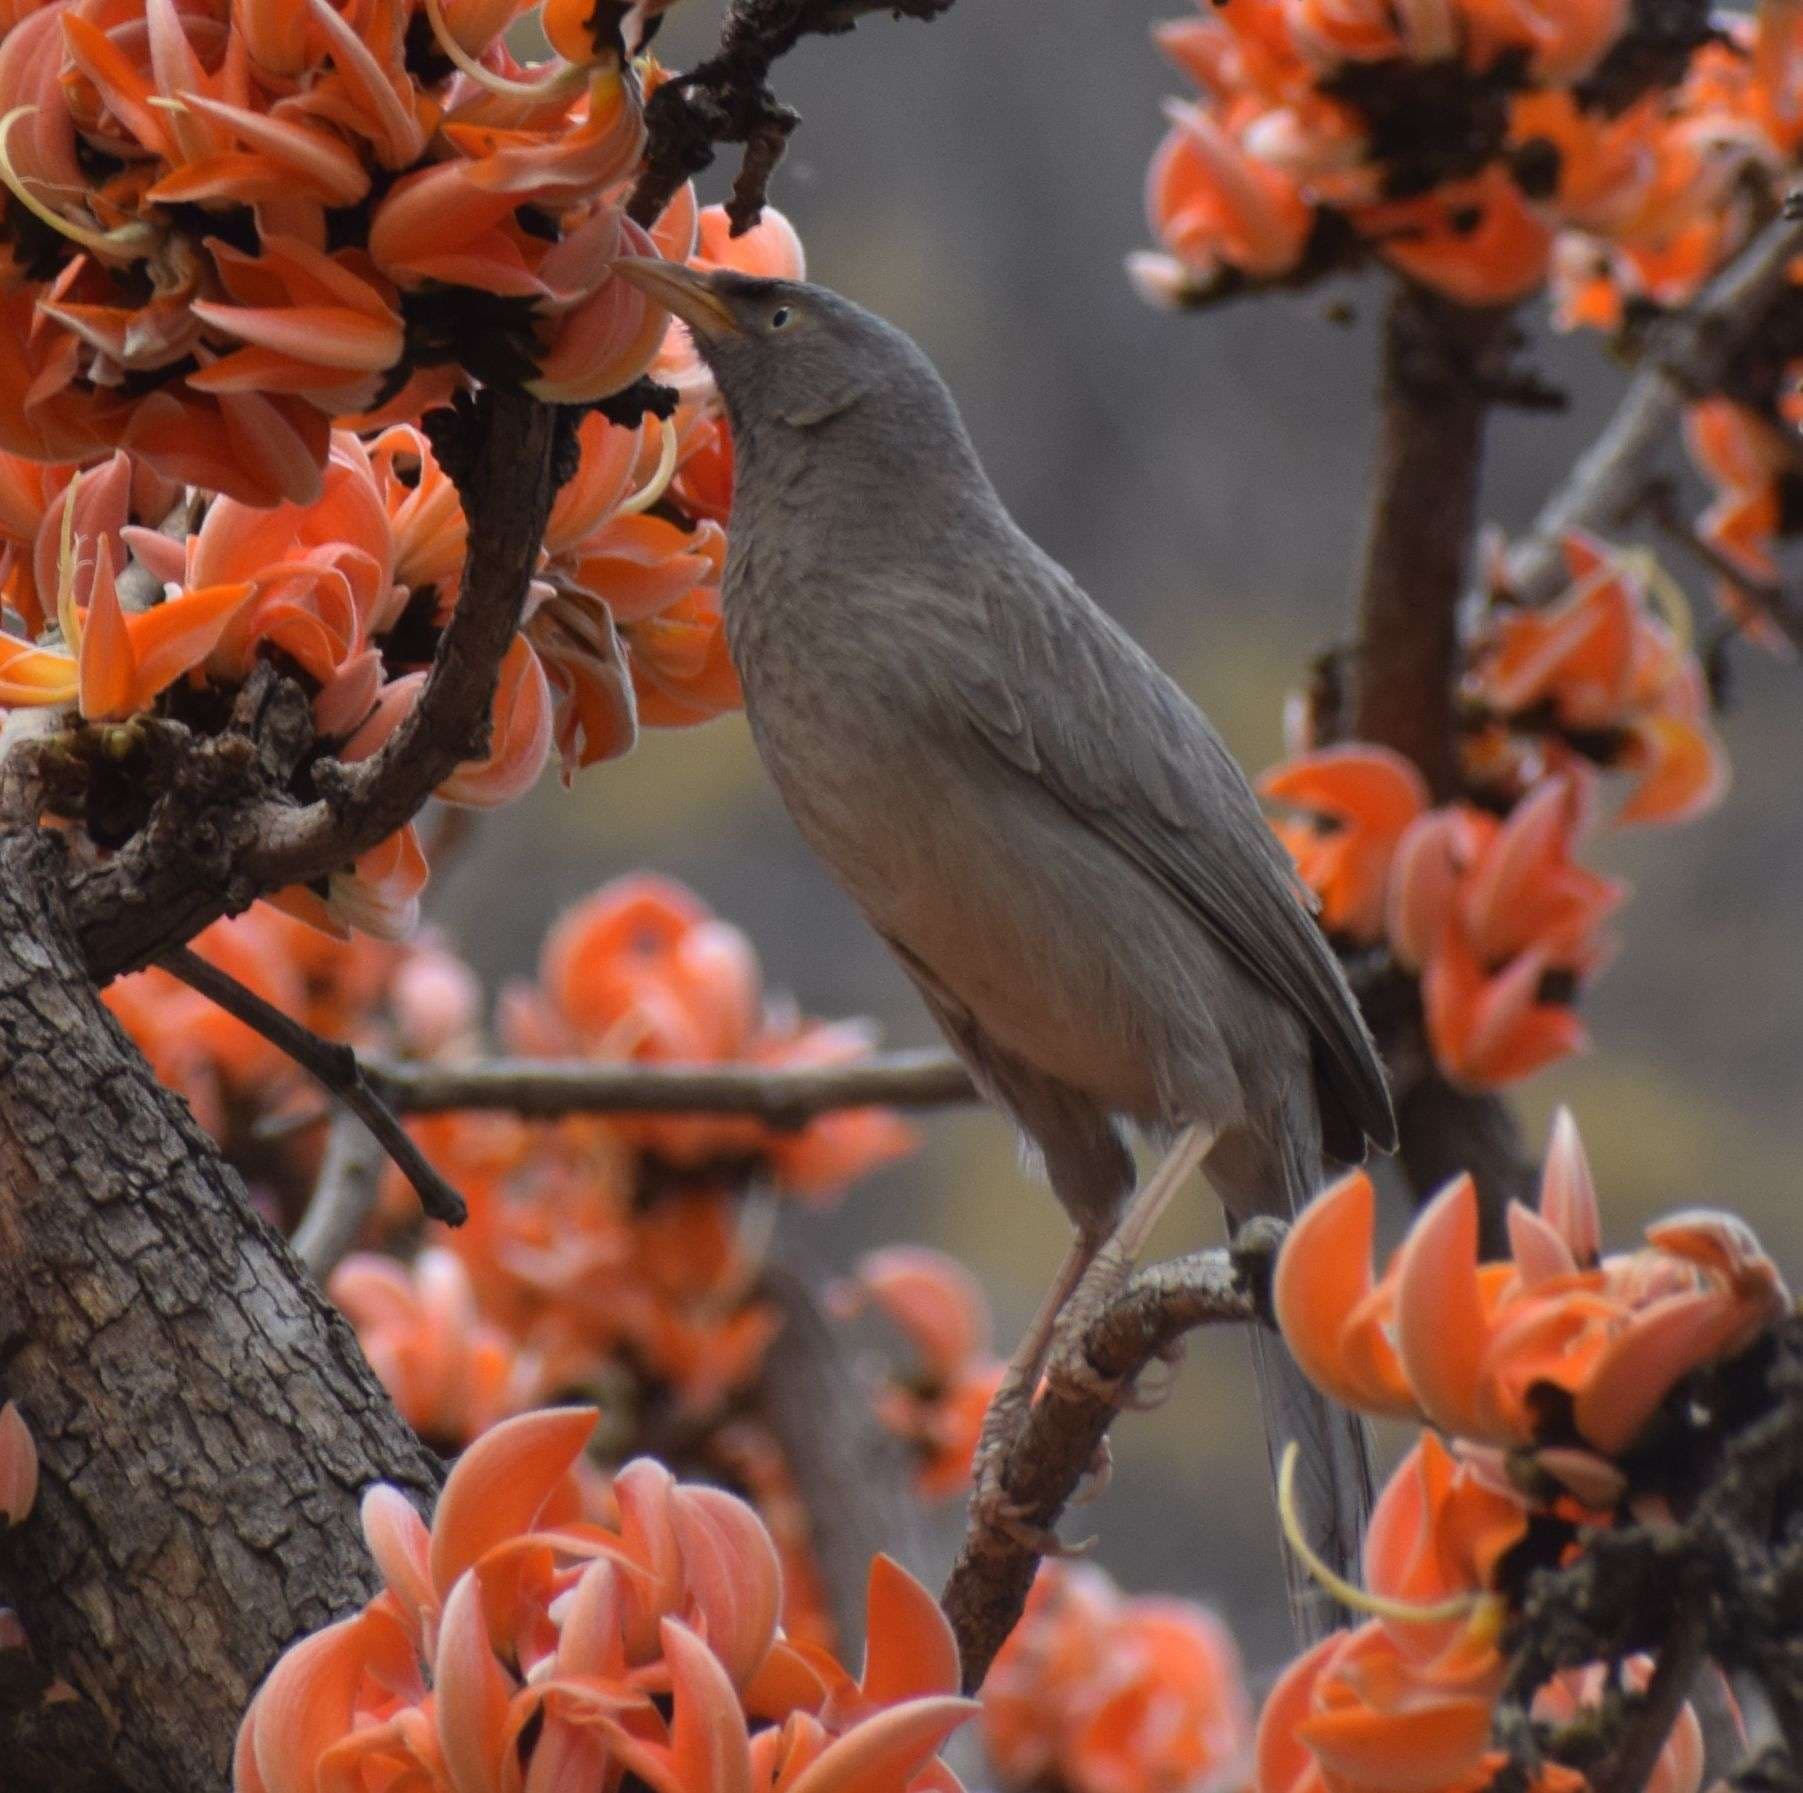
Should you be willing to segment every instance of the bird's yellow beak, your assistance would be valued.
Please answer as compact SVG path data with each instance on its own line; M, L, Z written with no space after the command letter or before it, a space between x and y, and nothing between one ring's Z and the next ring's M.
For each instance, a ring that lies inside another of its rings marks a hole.
M679 318L701 337L710 339L741 332L741 325L724 299L712 287L711 276L680 264L651 257L624 257L611 262L612 271Z

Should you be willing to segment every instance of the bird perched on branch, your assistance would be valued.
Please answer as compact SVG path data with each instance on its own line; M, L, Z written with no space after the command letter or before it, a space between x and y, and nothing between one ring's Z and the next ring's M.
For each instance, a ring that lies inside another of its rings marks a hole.
M1324 1179L1324 1155L1355 1162L1369 1140L1393 1149L1394 1122L1381 1066L1344 978L1240 769L1203 715L1159 668L1010 518L979 463L949 391L919 347L883 320L818 286L632 259L616 269L686 322L721 391L733 430L735 478L723 607L751 727L766 767L802 832L894 951L980 1087L1018 1122L1076 1230L1068 1257L1010 1368L979 1458L977 1498L1008 1519L999 1458L1052 1350L1117 1290L1165 1201L1199 1163L1233 1219L1294 1212ZM1359 1423L1325 1403L1273 1338L1258 1339L1270 1442L1302 1444L1301 1521L1308 1543L1338 1570L1352 1568L1369 1495L1369 1459ZM1174 1144L1137 1197L1123 1123ZM1081 1374L1072 1352L1052 1351L1052 1373ZM1308 1592L1292 1564L1292 1593L1306 1612Z

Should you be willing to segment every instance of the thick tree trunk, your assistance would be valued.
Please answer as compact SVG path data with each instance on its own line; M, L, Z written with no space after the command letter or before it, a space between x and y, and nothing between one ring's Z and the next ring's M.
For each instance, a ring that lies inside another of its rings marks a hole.
M250 1693L285 1643L364 1601L375 1584L356 1523L359 1494L377 1478L396 1482L427 1503L440 1478L436 1462L393 1410L343 1321L306 1279L284 1244L247 1209L243 1187L180 1101L167 1094L97 1000L60 904L62 846L51 834L0 836L0 1388L19 1405L41 1449L43 1478L36 1511L0 1544L0 1599L17 1607L37 1657L84 1698L116 1783L137 1793L208 1793L225 1785L236 1724ZM9 1789L70 1788L79 1764L51 1759L42 1713L0 1713L0 1755Z

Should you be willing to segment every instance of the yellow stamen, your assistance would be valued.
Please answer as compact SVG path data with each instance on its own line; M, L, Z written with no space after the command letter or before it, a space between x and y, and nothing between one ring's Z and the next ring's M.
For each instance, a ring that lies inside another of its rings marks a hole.
M1689 651L1694 644L1694 626L1691 608L1685 592L1652 551L1644 548L1622 550L1621 558L1631 573L1642 582L1654 608L1665 620L1680 650Z
M677 431L672 420L664 419L660 421L662 434L659 463L644 487L621 502L614 514L623 516L638 514L648 509L663 497L669 486L676 470L678 449Z
M1484 1608L1497 1603L1481 1592L1454 1596L1440 1602L1414 1603L1373 1594L1342 1578L1317 1555L1303 1534L1295 1498L1295 1477L1301 1447L1293 1440L1285 1448L1279 1470L1277 1498L1280 1523L1290 1547L1309 1572L1336 1600L1352 1610L1404 1623L1434 1624L1463 1619L1492 1623Z
M520 81L498 75L470 55L450 32L443 15L440 0L426 0L426 11L430 26L440 47L455 66L480 85L500 96L530 100L547 100L580 91L587 81L585 70L573 64L540 66L552 70L548 77L535 81Z
M74 526L75 508L81 477L77 470L70 480L60 521L58 563L57 616L67 652L73 657L79 656L81 641L81 626L79 612L74 600L76 561Z
M35 196L13 165L7 145L14 123L37 112L36 105L24 105L13 109L0 118L0 181L32 215L61 235L99 256L136 260L149 253L156 239L154 230L141 220L106 233L80 227Z

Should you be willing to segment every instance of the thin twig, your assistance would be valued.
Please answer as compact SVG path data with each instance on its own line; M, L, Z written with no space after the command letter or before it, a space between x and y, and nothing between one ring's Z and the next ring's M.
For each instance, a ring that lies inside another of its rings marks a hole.
M335 1112L312 1196L303 1218L289 1241L292 1249L322 1286L334 1268L354 1246L378 1200L384 1154L381 1144L359 1117L347 1106Z
M457 1226L468 1217L464 1199L431 1165L367 1077L353 1048L322 1038L189 949L180 946L160 960L165 969L269 1041L312 1076L364 1123L412 1184L427 1216Z
M1574 529L1605 531L1621 526L1642 500L1650 467L1669 441L1687 404L1714 388L1726 368L1758 330L1768 305L1787 290L1789 264L1803 248L1803 221L1782 216L1767 226L1719 273L1687 311L1667 321L1656 333L1643 363L1609 423L1548 501L1508 559L1510 589L1527 602L1546 602L1562 585L1561 539Z
M1256 1322L1260 1317L1255 1287L1267 1274L1283 1229L1264 1222L1250 1247L1244 1239L1232 1250L1202 1251L1143 1269L1091 1327L1083 1346L1096 1380L1094 1389L1049 1382L1006 1453L1000 1484L1019 1521L1008 1528L973 1510L962 1549L940 1600L958 1639L965 1691L978 1688L1022 1612L1041 1559L1026 1535L1054 1527L1089 1467L1139 1373L1189 1331L1208 1324Z
M1790 592L1780 583L1752 575L1713 544L1702 537L1679 511L1676 494L1669 480L1649 481L1644 503L1645 512L1664 537L1683 550L1703 568L1736 590L1752 611L1768 620L1795 647L1803 649L1803 615ZM1738 634L1746 625L1746 618L1728 619L1731 631Z

